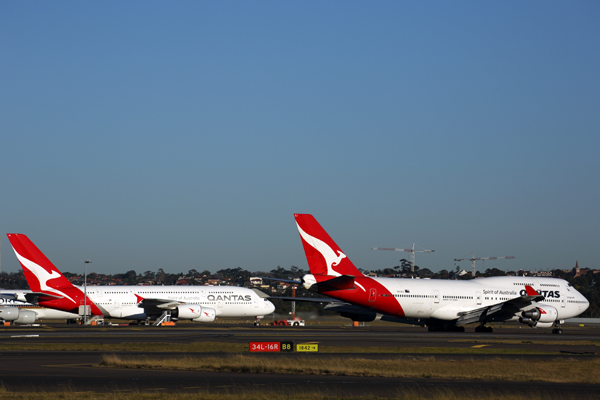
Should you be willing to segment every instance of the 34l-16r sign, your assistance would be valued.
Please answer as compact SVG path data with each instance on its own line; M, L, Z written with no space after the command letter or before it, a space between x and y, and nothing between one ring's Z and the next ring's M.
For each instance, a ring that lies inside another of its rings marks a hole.
M249 342L249 348L250 352L294 352L294 341L289 342ZM296 351L305 351L318 352L318 344L314 344L300 345L300 344L296 346Z
M281 342L250 342L250 352L280 352L281 350Z

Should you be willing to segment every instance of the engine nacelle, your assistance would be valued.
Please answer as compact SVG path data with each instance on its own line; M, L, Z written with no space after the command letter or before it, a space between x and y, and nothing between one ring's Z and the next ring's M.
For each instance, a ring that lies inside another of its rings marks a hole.
M306 274L308 275L304 275L302 279L304 288L308 290L314 285L316 285L317 281L314 275L310 274Z
M20 310L19 315L15 322L21 324L31 324L35 323L37 316L37 315L34 311L28 310Z
M197 318L201 316L202 308L199 304L183 304L177 306L173 311L172 309L171 315L173 319L193 319Z
M551 327L558 318L558 311L555 307L544 305L522 312L522 316L519 321L532 327L543 328Z
M216 310L212 308L204 307L203 307L201 311L201 316L197 318L193 319L193 321L198 322L212 322L215 320L216 316Z
M0 307L0 319L7 321L14 321L18 318L20 313L20 309L17 307Z

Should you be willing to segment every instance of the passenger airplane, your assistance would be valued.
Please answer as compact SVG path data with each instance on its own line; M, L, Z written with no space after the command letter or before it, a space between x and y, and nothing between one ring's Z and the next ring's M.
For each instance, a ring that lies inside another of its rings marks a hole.
M553 333L562 334L560 325L567 318L575 317L585 311L590 303L565 280L554 278L514 277L493 277L462 281L458 280L383 278L365 276L359 271L311 214L294 214L311 273L304 276L302 282L305 288L327 295L340 301L326 306L355 321L372 321L377 319L428 326L430 331L443 330L464 331L464 325L479 322L476 332L493 332L485 323L516 321L535 328L549 328L554 326Z
M212 322L217 317L250 317L263 316L274 312L274 305L259 293L247 288L230 286L87 286L87 300L83 288L74 286L64 276L24 234L6 234L21 265L32 292L24 296L27 301L42 306L78 314L83 314L85 304L88 308L88 315L137 320L145 320L147 325L151 319L168 317L175 320L190 320L198 322Z
M34 323L38 320L67 320L80 318L79 315L72 313L39 306L26 302L25 295L32 291L24 290L16 290L8 291L0 292L0 320L22 324L30 324Z

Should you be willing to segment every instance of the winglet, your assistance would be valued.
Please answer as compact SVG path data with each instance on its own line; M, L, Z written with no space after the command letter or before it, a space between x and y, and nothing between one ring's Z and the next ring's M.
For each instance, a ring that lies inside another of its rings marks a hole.
M531 287L532 286L527 285L525 286L526 292L526 294L529 296L539 296L540 294Z

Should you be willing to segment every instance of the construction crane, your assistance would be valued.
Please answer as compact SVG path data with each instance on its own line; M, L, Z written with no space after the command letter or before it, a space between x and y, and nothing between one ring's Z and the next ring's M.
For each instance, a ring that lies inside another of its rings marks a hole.
M372 250L398 251L410 252L411 254L411 275L414 276L415 270L414 272L415 260L415 253L418 252L431 253L435 251L436 250L425 250L427 249L419 250L415 250L415 243L413 243L411 249L389 248L373 247Z
M513 256L493 257L479 257L475 258L473 251L472 253L472 257L469 259L454 259L455 262L470 260L472 263L472 276L475 277L476 267L475 261L478 260L485 260L506 259L515 259L515 257Z

